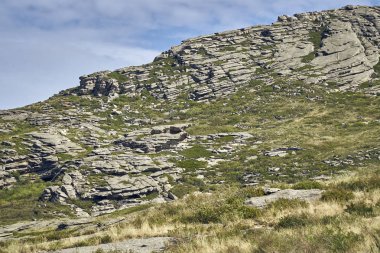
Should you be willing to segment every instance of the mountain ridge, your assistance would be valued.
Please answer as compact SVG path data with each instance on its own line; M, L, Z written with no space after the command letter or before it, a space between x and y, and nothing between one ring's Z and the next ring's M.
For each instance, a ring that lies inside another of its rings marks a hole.
M102 95L123 94L139 92L144 89L149 90L155 97L174 99L182 92L188 93L189 97L195 100L209 99L231 93L236 85L252 80L272 77L262 72L267 71L284 77L298 79L311 84L334 83L338 82L343 90L355 89L361 83L372 80L373 68L379 61L378 45L379 41L378 7L347 6L341 9L327 11L296 14L292 17L280 16L277 22L272 25L264 26L255 26L189 39L156 57L153 63L136 67L122 68L112 72L100 72L81 77L81 83L76 94L83 95L87 94ZM168 74L175 77L176 82L167 79ZM117 78L107 76L111 73ZM169 73L164 72L171 69Z

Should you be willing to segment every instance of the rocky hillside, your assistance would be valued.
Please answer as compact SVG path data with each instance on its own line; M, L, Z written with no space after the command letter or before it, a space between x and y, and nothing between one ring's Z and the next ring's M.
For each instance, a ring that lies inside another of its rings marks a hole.
M374 75L379 58L380 29L379 8L359 7L347 6L341 9L320 12L296 14L294 17L280 16L277 22L269 26L256 26L204 36L184 41L181 45L173 47L156 58L153 63L138 67L129 67L110 72L103 72L81 77L80 87L73 92L79 95L114 96L120 94L127 94L131 96L148 91L156 98L174 100L183 94L194 100L206 100L225 96L248 84L251 80L264 80L266 84L275 84L280 75L282 81L302 80L305 84L322 85L327 84L331 87L341 90L356 90L360 84L368 81L374 83L377 79ZM368 92L376 92L378 89L369 89Z
M380 7L347 6L336 10L297 14L293 17L281 16L271 25L250 27L189 39L156 57L152 63L141 66L101 72L80 77L80 86L62 92L45 101L14 110L0 111L0 226L23 220L44 219L60 217L80 217L97 216L123 209L173 201L195 191L213 192L221 185L255 186L273 183L295 183L306 179L321 180L368 163L378 164L380 156L379 136L380 130L379 97L380 89Z

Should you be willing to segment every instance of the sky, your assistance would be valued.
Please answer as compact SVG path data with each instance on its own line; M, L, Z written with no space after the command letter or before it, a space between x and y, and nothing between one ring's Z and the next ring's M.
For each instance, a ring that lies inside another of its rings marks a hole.
M338 8L349 4L358 5L380 5L380 0L248 0L0 0L0 109L15 108L46 99L64 89L79 85L79 76L102 70L112 70L123 67L151 62L155 56L186 39L197 36L260 24L270 24L276 21L279 15Z

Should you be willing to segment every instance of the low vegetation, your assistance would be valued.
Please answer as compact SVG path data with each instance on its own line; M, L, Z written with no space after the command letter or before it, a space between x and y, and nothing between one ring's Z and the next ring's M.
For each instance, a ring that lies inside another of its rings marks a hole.
M56 218L55 211L71 217L71 211L69 207L58 205L60 204L46 203L40 203L38 200L44 190L47 186L47 183L39 181L34 181L32 182L27 179L22 179L16 186L10 189L6 189L0 190L0 225L6 225L21 221L41 219L49 219Z
M35 252L39 250L43 250L91 245L118 241L130 238L152 236L172 236L178 239L177 243L170 246L167 252L299 252L378 252L380 237L380 185L372 182L370 178L378 179L379 168L375 166L370 166L332 179L326 182L312 183L308 181L293 185L293 188L309 189L312 185L326 190L323 200L312 202L307 202L295 200L278 200L262 210L244 205L244 200L249 197L264 195L261 187L245 187L247 188L221 186L206 193L194 193L174 202L133 210L138 212L133 213L129 212L127 221L113 226L91 231L71 230L34 232L27 240L2 242L0 252ZM112 214L98 218L103 222L116 215ZM343 198L343 194L337 190L350 192L350 197ZM119 212L116 217L124 214ZM334 195L338 197L325 197Z

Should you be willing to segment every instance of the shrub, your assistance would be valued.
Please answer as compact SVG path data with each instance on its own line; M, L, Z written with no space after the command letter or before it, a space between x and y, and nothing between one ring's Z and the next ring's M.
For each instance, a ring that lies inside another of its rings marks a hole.
M341 221L341 216L336 216L337 215L333 216L325 216L320 219L320 223L323 225L335 224L333 225L335 225L340 223Z
M312 42L315 48L315 49L319 49L321 46L322 39L322 35L324 30L324 28L320 28L322 29L319 31L313 31L309 32L309 41Z
M265 194L263 188L253 187L246 187L244 188L239 190L239 192L237 194L243 198L247 199L248 198L263 196Z
M102 236L100 239L100 243L102 244L111 243L113 241L111 236L109 235L104 235L106 236Z
M197 188L195 186L186 184L177 184L179 185L175 185L171 190L171 194L172 192L176 197L181 198L188 194L197 190Z
M291 215L283 217L280 220L276 226L276 228L287 228L302 227L313 223L313 220L306 214L302 214L300 215Z
M241 206L241 207L237 209L239 216L240 216L244 219L254 219L260 216L261 214L261 210L257 208L246 206Z
M353 192L342 189L336 188L334 188L323 192L321 200L326 201L333 201L342 202L346 202L354 198Z
M325 248L330 252L348 252L349 249L358 243L361 238L361 236L356 234L352 232L344 232L340 229L336 230L332 229L328 229L314 239L315 240L317 244L322 244L324 248Z
M315 59L315 52L312 52L307 55L302 57L301 61L304 63L309 63L313 60ZM309 68L302 68L298 69L299 71L302 70L307 69ZM307 67L309 67L309 65L304 66Z
M356 203L352 203L347 206L345 210L347 212L351 214L353 214L366 217L370 217L374 216L374 208L370 205L369 205L364 202L360 202Z
M209 206L208 206L200 208L197 212L196 210L195 214L184 220L190 222L202 223L204 224L221 222L222 209L216 209L215 207Z
M212 200L208 202L203 202L201 206L196 202L193 211L179 218L181 222L188 223L201 223L205 224L214 223L220 223L226 220L233 220L237 218L246 219L252 219L256 218L261 215L261 210L253 207L249 207L244 205L244 199L234 194L226 199L221 199L217 198Z
M202 187L206 186L202 179L197 178L192 176L184 176L182 179L182 180L184 183L198 187Z
M339 188L340 187L347 190L356 191L367 191L376 189L380 189L380 175L372 175L371 177L367 177L361 178L357 180L349 182L343 182L339 184Z
M322 189L323 187L319 182L313 181L302 181L294 185L293 186L292 188L295 189Z

